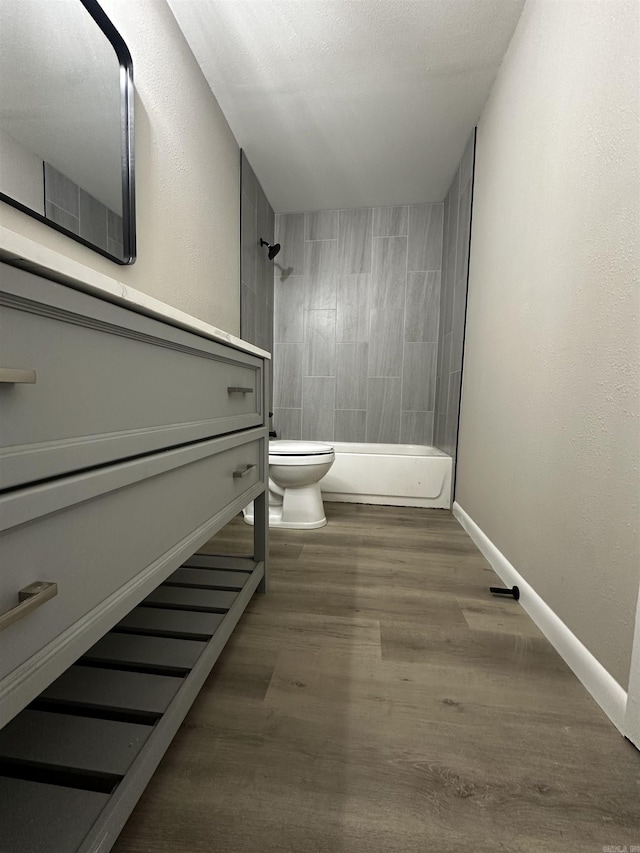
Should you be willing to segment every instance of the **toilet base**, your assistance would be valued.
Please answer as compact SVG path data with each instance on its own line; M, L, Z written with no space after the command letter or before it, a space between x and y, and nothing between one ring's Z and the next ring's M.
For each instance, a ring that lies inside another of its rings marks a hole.
M300 529L316 529L327 525L327 521L326 517L319 521L305 522L292 522L282 521L281 513L274 513L270 511L269 516L269 528ZM243 518L244 522L250 525L254 525L253 504L243 510Z
M286 489L283 497L270 488L269 501L269 527L291 529L316 529L327 525L319 484L315 483L299 487L291 487ZM249 525L254 525L254 509L252 503L243 510L244 521Z
M323 520L316 522L295 522L271 521L270 519L269 527L274 528L297 529L315 529L323 527L327 525L327 521L325 517Z

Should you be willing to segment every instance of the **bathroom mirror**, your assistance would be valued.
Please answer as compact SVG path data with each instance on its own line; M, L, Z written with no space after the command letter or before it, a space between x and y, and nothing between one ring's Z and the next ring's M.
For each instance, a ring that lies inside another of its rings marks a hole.
M135 260L134 170L133 165L133 85L132 62L126 45L96 0L0 0L0 199L118 263L127 265Z

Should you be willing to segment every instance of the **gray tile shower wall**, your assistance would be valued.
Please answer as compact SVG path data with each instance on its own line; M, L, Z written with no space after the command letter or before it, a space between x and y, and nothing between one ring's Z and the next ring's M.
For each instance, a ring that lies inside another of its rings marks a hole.
M444 203L444 217L441 291L436 383L435 388L434 444L455 459L457 451L457 437L460 402L469 259L469 246L475 141L475 130L467 144L461 162L452 182Z
M267 248L259 245L261 237L271 245L274 241L274 213L245 155L241 151L241 257L240 318L241 338L268 351L273 349L274 304L273 291L274 287L273 262L268 259ZM302 332L295 329L296 318L285 316L281 318L279 330L287 341L302 340ZM288 363L285 358L279 368L289 372ZM284 254L284 250L276 257L277 262Z
M44 162L44 173L45 214L47 218L86 240L118 257L123 257L122 230L122 218L94 197L49 164Z
M431 444L433 439L437 364L444 204L438 204L323 211L276 215L276 239L283 247L275 262L274 365L274 424L281 439Z

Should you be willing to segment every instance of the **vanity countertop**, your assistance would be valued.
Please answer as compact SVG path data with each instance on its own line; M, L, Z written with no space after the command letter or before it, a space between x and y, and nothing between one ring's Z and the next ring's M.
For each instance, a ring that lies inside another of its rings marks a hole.
M266 358L271 358L269 353L235 336L126 285L118 280L97 271L0 225L0 260L87 293L213 340L227 344L239 350Z

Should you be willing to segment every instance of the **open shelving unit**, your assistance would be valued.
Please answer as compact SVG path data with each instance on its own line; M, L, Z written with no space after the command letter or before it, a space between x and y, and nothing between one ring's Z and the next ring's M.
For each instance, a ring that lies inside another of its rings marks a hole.
M265 577L265 563L249 558L196 554L184 563L0 732L0 800L3 811L0 848L5 853L103 853L111 848L251 598Z

